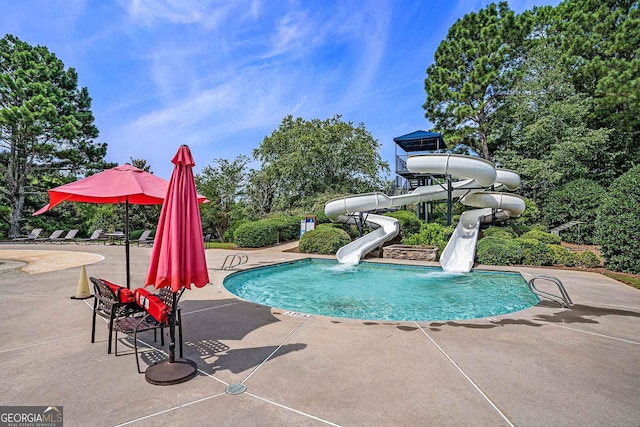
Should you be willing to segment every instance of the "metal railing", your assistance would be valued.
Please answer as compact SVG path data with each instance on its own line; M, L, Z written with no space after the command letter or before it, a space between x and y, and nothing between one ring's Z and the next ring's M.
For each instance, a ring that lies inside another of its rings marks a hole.
M528 285L531 291L535 294L543 298L545 298L558 303L562 306L566 308L572 308L573 303L566 290L564 286L560 280L556 278L548 276L536 276L528 281ZM537 281L546 281L554 283L558 288L560 292L560 295L556 295L549 292L539 290L534 283Z
M248 262L248 256L243 253L237 253L231 254L226 256L221 268L221 270L230 269L246 263Z

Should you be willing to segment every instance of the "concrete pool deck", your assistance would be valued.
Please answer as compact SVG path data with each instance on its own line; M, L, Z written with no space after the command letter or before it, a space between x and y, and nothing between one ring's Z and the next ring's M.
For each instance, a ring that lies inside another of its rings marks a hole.
M504 269L521 272L526 279L541 274L557 277L564 283L575 305L572 311L547 302L513 314L463 321L421 322L364 321L289 313L243 301L226 291L221 282L230 271L217 270L232 251L207 250L211 285L186 291L181 300L186 357L198 363L199 375L186 383L165 387L149 385L137 372L130 339L121 337L118 356L107 354L107 331L104 321L97 326L97 343L90 344L92 300L72 300L83 264L89 275L125 283L123 246L81 245L24 245L0 244L0 259L28 262L22 274L0 274L0 378L0 405L64 406L65 426L154 425L283 425L406 426L426 425L529 426L604 426L639 425L640 413L640 291L596 273L529 268ZM262 250L242 251L250 257L246 268L307 257L300 253L284 252L291 244ZM132 288L144 282L151 248L131 247ZM142 367L163 359L166 348L146 351L140 358ZM228 384L245 384L247 391L236 396L224 392ZM395 262L420 265L438 265L430 262ZM158 346L149 335L140 339Z

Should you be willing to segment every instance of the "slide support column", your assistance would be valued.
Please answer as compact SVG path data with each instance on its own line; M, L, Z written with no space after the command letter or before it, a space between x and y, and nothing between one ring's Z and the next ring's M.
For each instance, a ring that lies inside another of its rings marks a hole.
M447 224L449 227L452 223L452 190L453 192L452 183L452 179L451 175L447 175Z

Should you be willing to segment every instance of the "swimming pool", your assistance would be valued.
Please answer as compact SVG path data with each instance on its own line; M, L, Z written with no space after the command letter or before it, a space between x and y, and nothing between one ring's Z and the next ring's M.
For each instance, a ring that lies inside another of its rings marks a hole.
M473 271L469 273L450 273L434 267L428 267L365 263L357 265L346 265L326 260L307 259L293 262L239 272L228 276L224 281L225 289L245 300L289 311L365 320L425 321L436 320L458 320L485 317L519 311L537 304L540 300L529 289L521 275L516 273Z

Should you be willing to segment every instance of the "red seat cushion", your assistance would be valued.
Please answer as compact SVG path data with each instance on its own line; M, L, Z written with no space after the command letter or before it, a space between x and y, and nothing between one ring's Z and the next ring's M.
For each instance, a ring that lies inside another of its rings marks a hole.
M149 314L157 321L161 323L166 323L168 319L169 311L165 303L157 296L142 288L137 288L134 292L136 302Z
M119 302L124 303L131 303L135 301L135 297L133 291L116 284L114 284L103 279L101 279L105 284L109 286L116 296Z

